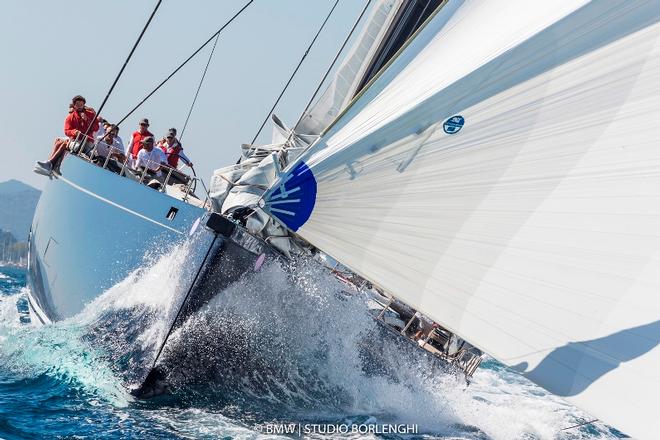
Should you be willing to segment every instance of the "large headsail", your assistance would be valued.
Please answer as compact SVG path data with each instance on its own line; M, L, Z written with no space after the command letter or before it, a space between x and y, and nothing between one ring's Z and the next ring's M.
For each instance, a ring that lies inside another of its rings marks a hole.
M333 125L266 193L264 209L318 248L557 395L564 397L636 438L654 438L660 429L656 411L660 385L660 295L660 0L530 2L525 0L449 1L426 25L414 40Z

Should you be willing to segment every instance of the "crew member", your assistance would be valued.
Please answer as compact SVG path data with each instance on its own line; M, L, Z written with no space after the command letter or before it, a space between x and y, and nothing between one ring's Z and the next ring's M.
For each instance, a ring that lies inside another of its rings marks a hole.
M142 141L147 137L151 137L153 141L153 134L148 130L149 124L149 120L146 118L144 118L140 121L138 130L133 133L132 138L130 144L131 158L136 159L139 151L141 150L144 145Z
M115 139L116 143L120 145L125 157L129 155L126 151L126 147L125 147L122 139L119 135L119 129L118 125L110 124L106 131L110 131Z
M58 168L60 163L66 152L70 142L77 137L79 133L87 134L87 141L83 141L80 146L81 152L92 140L91 134L98 130L99 126L95 111L91 108L85 106L86 102L85 98L79 95L73 97L69 110L69 113L65 119L64 124L64 132L68 139L64 139L60 138L56 139L52 153L47 161L37 161L35 165L34 172L41 174L51 176L54 169Z
M97 137L98 141L96 148L97 153L104 158L110 156L111 158L115 158L121 162L124 162L126 158L124 155L124 147L120 139L116 135L115 125L109 125L107 132Z
M180 158L186 166L192 167L193 165L189 158L184 154L182 145L176 137L177 132L175 128L171 128L165 137L159 141L157 145L166 155L168 165L173 168L178 168L178 162Z
M157 148L154 148L154 137L148 136L141 141L142 148L139 149L135 162L135 169L138 170L144 168L156 175L160 175L160 170L162 165L167 166L167 161L165 156L161 149Z

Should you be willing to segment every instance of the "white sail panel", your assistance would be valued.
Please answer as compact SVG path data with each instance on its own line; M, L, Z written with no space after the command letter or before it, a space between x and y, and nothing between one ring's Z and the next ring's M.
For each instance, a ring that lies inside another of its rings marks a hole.
M328 154L351 143L401 115L419 103L524 41L582 6L587 0L552 2L531 2L523 0L505 2L497 1L450 2L442 8L429 25L383 75L340 120L326 133ZM461 96L455 98L460 103Z
M660 1L564 2L487 1L449 2L420 35L426 42L407 63L392 76L385 72L319 143L267 192L265 209L311 243L366 278L541 385L636 438L654 438L660 427L655 411L660 390L660 348L660 123ZM430 29L437 33L437 39L423 35Z
M375 55L387 32L403 0L380 0L374 7L366 24L356 41L337 70L331 82L319 100L301 119L294 129L300 133L317 135L331 123L346 106L355 94L369 64Z

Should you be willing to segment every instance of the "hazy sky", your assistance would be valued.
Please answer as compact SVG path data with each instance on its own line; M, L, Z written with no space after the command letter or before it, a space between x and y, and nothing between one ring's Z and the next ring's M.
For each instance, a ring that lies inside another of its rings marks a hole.
M32 172L34 161L47 158L55 137L63 135L63 123L71 98L78 93L85 96L89 105L97 109L157 1L114 0L110 1L65 1L3 0L0 18L0 58L0 129L3 153L0 163L0 182L14 178L41 188L46 179ZM240 144L250 141L335 0L257 0L222 33L204 84L183 140L186 153L194 162L198 175L208 182L213 169L235 162L240 153ZM196 1L164 0L135 54L103 111L105 118L115 122L122 117L244 4L248 0ZM275 112L289 125L295 122L367 0L341 0L337 8ZM149 117L153 134L159 137L170 127L182 128L210 50L210 44L120 127L120 135L126 142L142 117ZM259 140L269 142L272 128L268 124Z

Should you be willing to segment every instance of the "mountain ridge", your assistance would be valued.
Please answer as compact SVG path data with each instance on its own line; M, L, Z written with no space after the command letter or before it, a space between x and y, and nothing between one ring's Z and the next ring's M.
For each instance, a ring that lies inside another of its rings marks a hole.
M26 241L30 228L35 209L41 193L39 190L19 180L12 179L0 183L0 229L10 232L20 242Z

